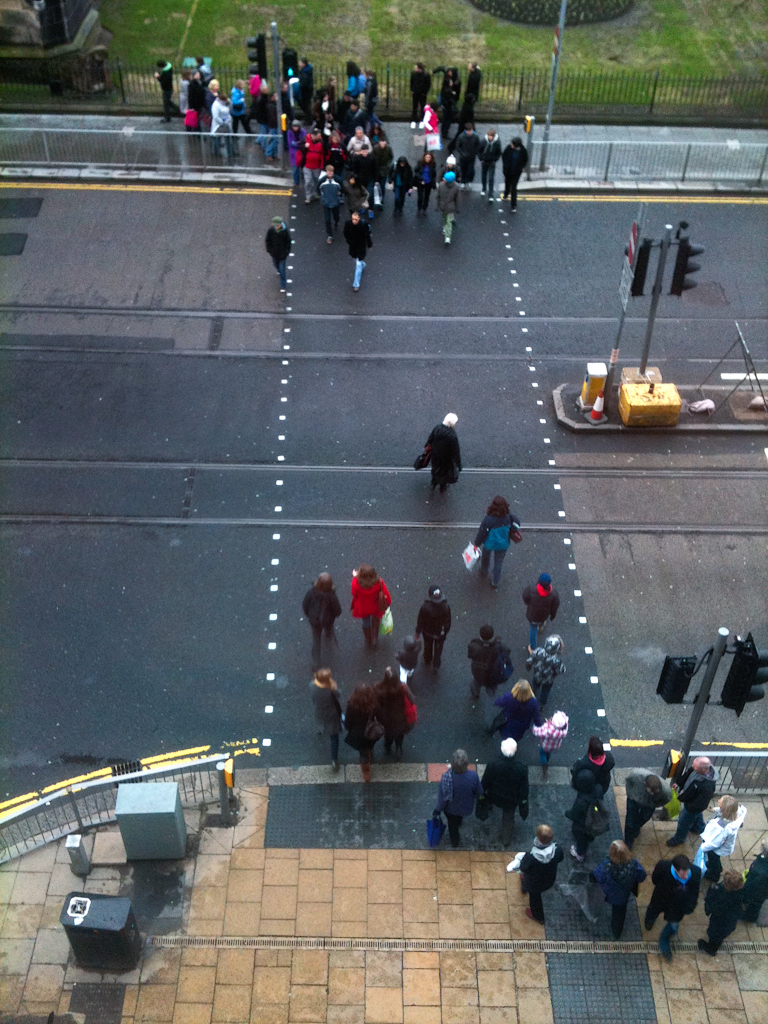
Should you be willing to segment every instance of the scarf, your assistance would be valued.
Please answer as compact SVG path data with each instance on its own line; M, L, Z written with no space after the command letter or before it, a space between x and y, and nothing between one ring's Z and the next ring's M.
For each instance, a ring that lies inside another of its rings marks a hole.
M690 879L691 875L689 874L688 878L684 879L680 877L680 876L675 869L674 866L671 866L671 873L676 880L682 885L685 886Z
M596 758L593 758L592 755L589 755L589 760L597 766L602 766L605 762L606 756L604 752L602 755Z

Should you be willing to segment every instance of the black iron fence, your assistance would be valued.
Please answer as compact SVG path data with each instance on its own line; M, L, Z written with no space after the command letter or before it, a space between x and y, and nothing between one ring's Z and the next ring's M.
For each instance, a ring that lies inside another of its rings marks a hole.
M681 118L701 121L768 121L768 76L733 76L727 77L677 76L660 71L629 71L591 72L562 68L557 82L556 111L559 116L589 116L599 120L613 118L659 119ZM0 69L0 109L25 108L59 112L76 103L80 109L90 100L100 109L161 110L161 93L150 68L91 58L74 63L18 61L6 61ZM546 108L550 77L548 69L509 69L485 67L476 114L478 118L514 119L525 114L542 114ZM410 65L391 63L377 70L379 93L377 113L396 119L411 115ZM342 94L346 80L343 65L335 66L314 65L316 88L333 76L337 79L337 95ZM216 76L227 93L238 78L247 78L243 69L215 68ZM433 74L432 99L436 102L443 76Z

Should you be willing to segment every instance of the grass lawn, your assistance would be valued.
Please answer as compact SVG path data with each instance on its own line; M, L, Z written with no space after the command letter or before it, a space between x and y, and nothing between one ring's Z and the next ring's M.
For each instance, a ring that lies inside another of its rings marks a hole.
M269 22L276 19L282 38L320 67L338 66L350 57L383 70L384 65L423 60L430 69L444 62L464 66L469 60L512 69L549 67L553 29L517 26L479 12L464 0L273 0L265 5L243 0L103 0L101 23L114 34L110 56L145 67L162 57L209 55L219 67L246 69L245 36L269 30ZM600 25L566 28L562 68L596 71L614 69L666 70L673 73L710 76L763 73L768 62L768 0L637 0L634 8L621 19Z

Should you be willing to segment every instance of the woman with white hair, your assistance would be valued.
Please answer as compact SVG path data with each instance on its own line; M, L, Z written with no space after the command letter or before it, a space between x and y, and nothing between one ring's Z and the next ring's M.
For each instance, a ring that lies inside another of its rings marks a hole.
M448 413L441 424L435 427L429 435L426 444L430 449L432 479L431 483L432 489L439 485L440 492L444 493L448 485L458 482L458 475L462 468L459 444L455 429L459 417L453 413Z

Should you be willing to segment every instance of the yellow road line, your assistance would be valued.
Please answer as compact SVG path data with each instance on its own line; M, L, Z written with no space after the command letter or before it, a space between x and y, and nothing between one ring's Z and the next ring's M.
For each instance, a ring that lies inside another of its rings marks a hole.
M663 745L664 741L660 740L615 739L611 738L610 743L612 747L615 746L639 748L649 747L659 745Z
M520 199L533 202L579 202L634 203L638 202L653 203L721 204L738 205L768 205L768 197L716 196L697 196L684 193L678 193L645 195L637 193L623 193L619 195L583 195L576 193L566 193L562 194L534 195L519 195Z
M76 183L62 183L40 182L33 183L1 182L0 189L82 190L91 191L159 192L222 195L275 196L291 196L291 189L268 189L248 188L159 185Z
M192 756L210 751L210 745L206 745L167 753L146 758L140 759L140 763L145 766L154 765L169 760L177 760L182 759L187 755Z
M768 750L768 744L762 743L738 742L731 743L724 741L701 741L701 746L718 746L731 747L740 749L759 750Z
M7 810L11 808L16 809L17 804L33 802L38 798L37 790L8 800L4 802L0 803L0 811Z

